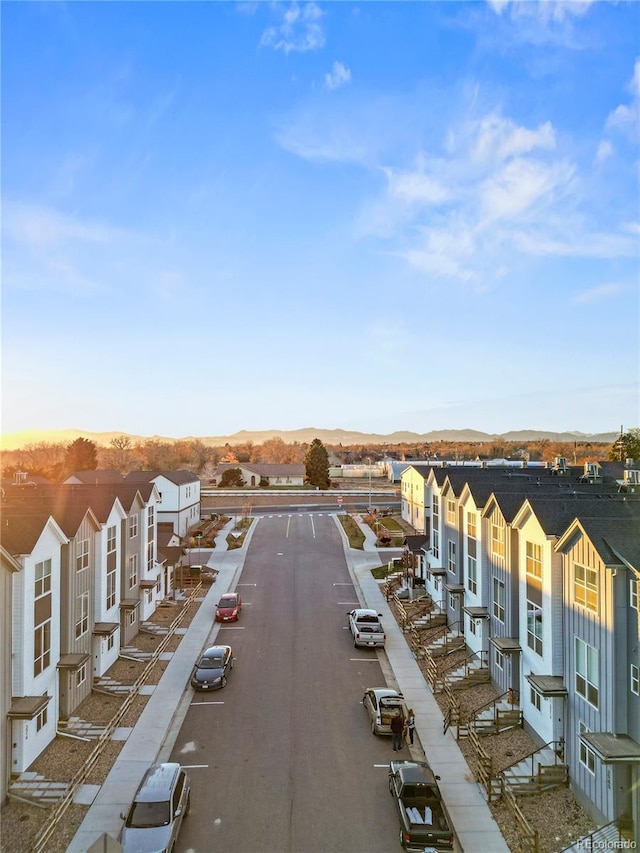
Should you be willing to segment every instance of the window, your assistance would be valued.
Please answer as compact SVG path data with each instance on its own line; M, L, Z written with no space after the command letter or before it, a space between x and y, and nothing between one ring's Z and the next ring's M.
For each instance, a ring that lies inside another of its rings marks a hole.
M129 519L129 538L135 538L138 534L138 519L137 514L132 514Z
M455 500L449 499L447 501L447 523L455 525L456 521L456 514L455 509L456 507Z
M631 664L630 667L630 691L636 695L640 695L640 669L637 665Z
M540 544L526 542L526 573L531 576L542 579L542 549Z
M136 609L132 608L129 612L127 616L127 621L129 626L132 626L136 624L137 618Z
M48 719L48 706L46 706L36 715L36 730L38 732L46 726Z
M128 573L128 581L129 589L133 588L137 585L138 581L138 555L134 554L129 558Z
M505 534L504 527L492 521L491 528L491 547L493 556L498 556L504 558L505 554Z
M504 654L497 649L495 649L494 660L496 667L503 671L504 668Z
M147 545L147 572L152 572L154 567L154 542L150 541Z
M76 687L79 687L86 682L87 678L87 664L85 661L81 666L76 673Z
M505 621L505 586L504 582L495 577L493 579L493 615L500 621L504 623Z
M639 581L636 579L630 579L630 605L632 609L640 610L639 597Z
M155 519L155 510L154 506L149 506L148 509L148 525L149 529L154 527Z
M108 609L114 606L116 602L116 591L117 573L115 569L112 571L107 572L106 581L106 607Z
M51 559L36 564L35 569L35 584L34 595L36 599L51 592Z
M145 591L145 602L147 605L151 603L153 599L153 589L148 589L146 590Z
M532 686L530 688L530 701L533 707L534 707L539 711L541 711L541 700L542 698L540 693Z
M576 673L575 680L575 686L576 692L594 706L598 708L599 691L598 650L576 637L575 642L575 655L576 659L575 666Z
M467 512L467 534L469 538L477 539L476 517L475 512Z
M51 620L49 619L34 628L34 677L43 672L50 664L51 636Z
M439 558L439 532L435 527L432 531L432 549L433 557L437 559Z
M475 636L477 632L476 627L476 621L473 617L469 617L469 627L470 633L474 634Z
M471 593L477 593L477 562L475 557L468 556L468 565L467 586Z
M78 542L76 554L76 571L79 573L89 568L89 548L90 544L88 539L85 539Z
M574 569L574 597L576 604L583 606L593 611L598 611L598 580L596 571L576 563Z
M107 554L116 553L117 544L116 546L117 529L115 525L107 528Z
M448 571L454 573L456 569L456 546L455 542L448 540Z
M527 600L527 641L529 648L533 649L538 655L542 655L543 651L542 629L543 627L543 615L542 608L534 602Z
M433 495L432 502L432 514L436 519L439 515L439 495Z
M587 733L591 730L580 720L578 730L579 752L579 761L589 772L595 775L595 754L581 739L580 734Z
M114 648L115 642L115 638L114 634L110 634L107 638L106 644L107 648L107 652Z
M89 593L85 592L78 596L77 595L75 606L75 638L77 639L86 633L88 629L89 609Z

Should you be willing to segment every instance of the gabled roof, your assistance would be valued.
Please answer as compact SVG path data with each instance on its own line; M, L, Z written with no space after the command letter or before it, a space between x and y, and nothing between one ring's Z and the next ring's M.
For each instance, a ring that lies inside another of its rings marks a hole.
M199 482L199 477L192 472L183 469L179 470L132 471L124 478L128 482L140 483L144 482L147 483L155 481L159 477L163 477L176 485L181 485L195 482Z
M123 483L123 476L116 469L97 469L91 470L75 472L64 482L67 483L91 484L114 483Z
M556 550L561 551L571 545L577 533L582 532L590 541L604 563L610 566L620 565L624 564L640 572L640 525L636 514L632 519L626 518L610 518L596 517L575 519L556 543Z
M68 538L60 526L50 514L44 512L40 514L20 515L10 517L3 513L1 533L2 547L13 556L31 554L47 525L52 524L54 529L57 533L61 542L67 542Z
M570 523L576 518L613 518L628 519L628 524L640 525L640 499L633 501L614 496L604 497L593 497L585 495L569 496L565 497L536 494L527 497L522 507L528 504L546 535L562 535Z

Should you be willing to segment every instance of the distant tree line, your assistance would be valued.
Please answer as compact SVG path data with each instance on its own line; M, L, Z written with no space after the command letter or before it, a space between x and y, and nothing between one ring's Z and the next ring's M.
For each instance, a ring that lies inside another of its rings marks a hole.
M212 477L219 462L248 463L305 464L308 481L323 488L328 475L328 467L344 464L364 464L389 458L400 461L409 460L451 459L466 461L500 458L547 462L564 456L570 464L582 465L585 461L640 459L640 429L634 428L620 435L613 444L592 443L587 441L561 442L546 440L515 442L498 441L470 442L435 441L426 443L400 443L341 445L324 445L318 438L309 444L297 442L288 443L277 437L258 444L251 442L236 445L210 446L197 439L170 442L153 439L137 442L126 436L115 437L108 446L98 446L88 439L80 438L69 444L38 442L16 450L4 451L2 457L2 478L11 478L15 472L24 471L31 475L41 475L55 482L61 482L74 471L108 468L117 470L124 475L133 470L190 470L204 478Z

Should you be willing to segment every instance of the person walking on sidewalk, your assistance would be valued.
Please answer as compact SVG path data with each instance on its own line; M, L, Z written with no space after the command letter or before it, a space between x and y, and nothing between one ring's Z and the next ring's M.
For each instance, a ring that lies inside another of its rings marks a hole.
M415 721L415 717L414 712L412 708L408 710L406 726L407 724L407 733L409 740L410 745L413 745L414 741Z
M390 726L392 734L392 747L393 751L398 751L402 749L402 744L404 729L404 720L402 714L399 713L393 716L390 723Z

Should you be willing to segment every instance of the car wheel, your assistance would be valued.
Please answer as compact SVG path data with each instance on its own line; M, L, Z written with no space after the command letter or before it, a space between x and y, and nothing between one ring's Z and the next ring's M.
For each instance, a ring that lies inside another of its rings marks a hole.
M354 638L354 647L357 648L357 642Z
M190 799L190 791L187 797L187 798L187 800L184 815L185 818L189 815L191 806Z
M225 687L227 683L227 679L226 676L223 676L221 680L221 687Z
M400 828L399 833L399 841L402 848L405 849L405 844L403 832L402 828Z

